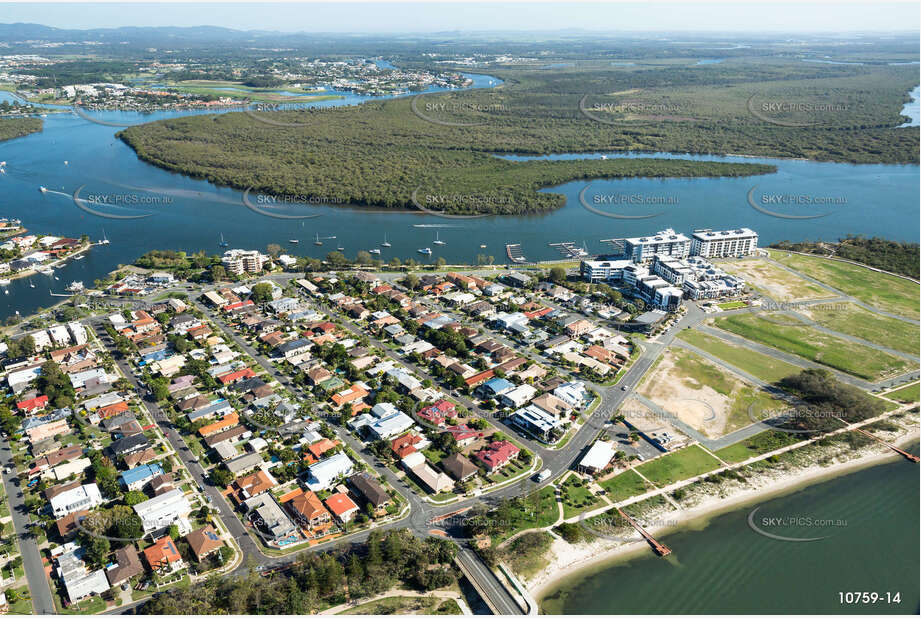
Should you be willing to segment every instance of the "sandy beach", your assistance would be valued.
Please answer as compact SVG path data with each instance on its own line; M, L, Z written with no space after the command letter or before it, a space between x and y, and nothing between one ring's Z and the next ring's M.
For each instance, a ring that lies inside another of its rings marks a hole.
M869 467L902 459L900 455L880 445L873 445L862 450L861 454L851 459L828 466L815 464L781 477L761 477L751 483L751 487L740 490L727 497L706 496L695 506L678 511L672 510L667 513L667 525L648 527L649 532L655 535L682 529L703 529L710 519L724 513L794 492L804 487ZM531 578L523 578L529 591L538 602L561 581L582 569L623 561L631 557L652 550L644 540L625 544L612 540L600 539L586 543L570 544L556 537L547 555L549 562L546 567ZM896 440L898 446L907 446L917 442L921 432L916 428Z

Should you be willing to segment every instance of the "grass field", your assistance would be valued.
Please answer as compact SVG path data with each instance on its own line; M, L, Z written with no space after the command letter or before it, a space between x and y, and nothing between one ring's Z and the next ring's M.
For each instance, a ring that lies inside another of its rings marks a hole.
M918 284L902 278L873 271L861 266L815 257L805 256L772 250L771 254L777 261L806 274L866 303L887 311L915 319L919 318L919 288Z
M899 401L909 403L919 401L919 387L921 383L915 383L890 392L886 394L886 397Z
M554 488L551 484L539 491L528 496L528 502L532 510L528 512L520 511L516 513L519 517L518 521L513 521L507 530L493 538L493 545L498 544L522 530L532 528L549 526L557 521L559 513Z
M797 442L804 438L795 434L768 430L725 448L715 451L716 455L728 463L737 463L755 456L760 455Z
M561 486L561 494L563 502L563 514L565 519L570 518L603 505L604 503L601 499L594 495L576 475L571 475Z
M754 258L721 262L719 266L729 272L740 276L753 287L776 301L785 302L826 298L833 298L834 294L764 259Z
M921 327L901 320L877 314L853 303L832 303L828 304L811 305L801 311L816 322L827 328L856 337L903 352L915 355L919 354L919 338L921 338Z
M786 376L801 372L799 367L746 348L733 345L709 334L694 330L686 330L679 332L679 338L721 359L731 365L755 377L768 382L774 382Z
M636 468L638 472L655 484L660 487L704 473L720 467L719 461L705 451L698 445L693 445L641 465Z
M736 309L741 308L747 306L747 303L743 301L731 301L729 302L721 303L717 305L720 309L727 310Z
M905 360L864 345L844 340L818 331L806 325L780 324L764 319L760 315L746 314L722 317L715 320L715 326L745 338L801 357L871 381L875 381L891 375L896 375L909 370L915 365Z
M598 483L607 491L608 498L615 503L643 493L648 489L644 480L632 470L627 470L615 476Z

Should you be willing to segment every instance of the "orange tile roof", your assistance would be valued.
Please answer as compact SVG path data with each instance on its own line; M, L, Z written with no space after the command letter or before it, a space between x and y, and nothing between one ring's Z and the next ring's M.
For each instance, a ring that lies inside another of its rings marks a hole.
M239 424L239 418L237 412L232 413L227 415L219 421L204 426L199 429L199 432L202 437L206 437L220 432L235 426Z
M156 570L176 561L180 561L181 557L172 539L168 536L160 539L142 552L151 569Z
M350 511L358 509L357 505L344 493L335 493L326 499L324 502L327 508L338 517L341 517Z
M321 458L324 453L338 446L339 442L326 438L308 446L308 449L311 454L318 459Z

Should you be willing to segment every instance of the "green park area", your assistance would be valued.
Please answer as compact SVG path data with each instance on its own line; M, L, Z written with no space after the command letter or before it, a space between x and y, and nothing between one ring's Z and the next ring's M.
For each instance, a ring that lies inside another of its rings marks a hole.
M870 381L875 381L910 370L915 365L909 361L859 343L845 340L819 331L809 326L797 324L794 318L781 314L765 315L746 314L722 317L715 320L715 326L745 338Z
M698 445L693 445L653 460L639 466L635 469L643 476L659 487L664 486L708 472L720 467L720 462Z

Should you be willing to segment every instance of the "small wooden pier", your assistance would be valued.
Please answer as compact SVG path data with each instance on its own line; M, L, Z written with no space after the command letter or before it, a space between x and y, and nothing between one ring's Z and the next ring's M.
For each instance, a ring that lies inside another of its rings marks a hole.
M915 463L921 462L921 458L884 441L871 433L860 428L855 428L856 431L886 446L904 457L908 460Z
M617 508L618 513L640 533L658 555L663 557L672 553L670 548L659 542L647 532L634 520L621 509Z

